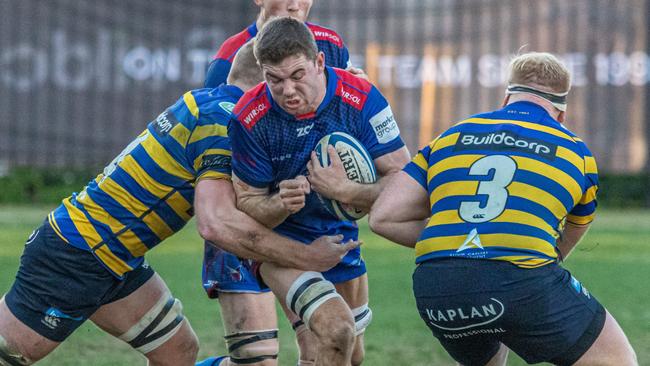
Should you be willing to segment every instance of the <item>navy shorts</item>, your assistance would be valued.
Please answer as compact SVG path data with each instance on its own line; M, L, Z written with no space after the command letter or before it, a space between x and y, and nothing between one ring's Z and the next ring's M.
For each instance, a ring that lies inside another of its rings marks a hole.
M89 252L78 249L66 243L54 231L46 221L42 226L35 230L26 243L14 284L5 297L7 306L18 319L39 334L53 341L62 342L100 307L125 297L134 292L156 273L145 261L141 266L126 274L124 279L120 280L114 276Z
M484 365L495 355L501 342L529 363L549 362L559 365L570 365L576 362L592 345L603 328L606 314L601 304L566 270L556 263L533 269L523 269L504 261L453 258L432 260L419 264L413 275L413 289L420 315L435 336L454 359L464 365Z

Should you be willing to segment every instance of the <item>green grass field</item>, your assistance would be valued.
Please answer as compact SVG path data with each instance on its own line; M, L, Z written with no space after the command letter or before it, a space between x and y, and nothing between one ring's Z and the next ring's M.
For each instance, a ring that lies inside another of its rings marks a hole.
M612 211L602 210L592 230L567 262L567 266L599 299L619 321L635 348L641 365L650 365L650 232L650 211ZM452 361L432 337L417 313L411 291L411 273L413 269L413 253L409 250L392 244L371 234L364 225L361 235L365 242L363 251L369 270L371 304L375 318L366 333L366 365L374 366L391 365L453 365ZM224 346L217 302L208 300L199 284L203 248L192 221L187 228L154 250L148 258L175 294L184 304L184 310L201 341L200 357L224 353ZM144 358L123 343L104 334L88 322L40 364L61 366L112 365L144 365ZM48 208L1 206L0 211L0 293L6 292L12 283L25 239L47 214ZM280 365L295 365L296 355L292 331L286 321L281 321L281 346ZM524 365L523 361L512 355L508 365Z

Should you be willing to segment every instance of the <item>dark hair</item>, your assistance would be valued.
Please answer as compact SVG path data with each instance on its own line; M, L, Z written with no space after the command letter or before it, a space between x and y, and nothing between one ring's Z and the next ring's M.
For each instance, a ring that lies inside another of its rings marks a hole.
M310 60L315 60L318 54L318 49L312 33L306 25L302 22L289 17L281 17L269 21L262 29L256 37L254 52L257 59L260 64L278 64L288 57L293 56L303 55Z
M249 85L255 85L263 81L262 71L258 64L253 52L254 44L254 40L251 40L239 49L233 61L228 77L228 84L239 83L243 83Z

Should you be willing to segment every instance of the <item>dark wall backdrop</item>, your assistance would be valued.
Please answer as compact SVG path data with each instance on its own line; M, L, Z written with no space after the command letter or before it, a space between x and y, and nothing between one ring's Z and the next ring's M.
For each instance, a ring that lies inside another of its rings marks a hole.
M503 97L505 70L510 57L520 50L550 51L561 56L574 73L574 87L570 97L567 126L582 137L594 151L602 171L634 173L648 168L649 129L647 100L650 83L649 35L650 0L534 0L315 0L311 20L337 30L346 41L356 65L363 67L391 102L405 138L412 152L455 122L473 113L497 107ZM182 1L160 0L0 0L0 171L19 166L84 168L105 165L156 115L188 89L201 87L206 66L223 40L254 21L256 9L251 0L202 0Z

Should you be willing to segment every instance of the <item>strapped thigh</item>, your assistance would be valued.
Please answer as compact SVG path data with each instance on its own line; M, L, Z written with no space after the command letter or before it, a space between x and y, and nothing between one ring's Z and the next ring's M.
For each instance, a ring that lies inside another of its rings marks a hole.
M170 296L166 298L163 296L136 324L119 338L127 342L135 349L144 354L146 354L156 349L172 337L180 328L184 319L182 312L182 305L180 301Z
M325 280L321 273L315 272L305 272L297 278L291 286L288 292L285 300L288 307L303 320L304 324L309 328L309 322L311 317L315 310L328 300L334 298L341 298L334 286L330 281Z
M0 366L27 366L32 364L32 362L24 356L18 352L10 348L5 339L0 335Z
M355 336L357 336L364 333L366 328L368 327L372 320L372 310L368 307L368 303L361 306L351 310L354 317L355 325Z
M227 345L231 362L235 364L249 364L259 362L268 359L277 359L279 348L277 340L278 334L278 329L243 332L231 334L224 337Z

